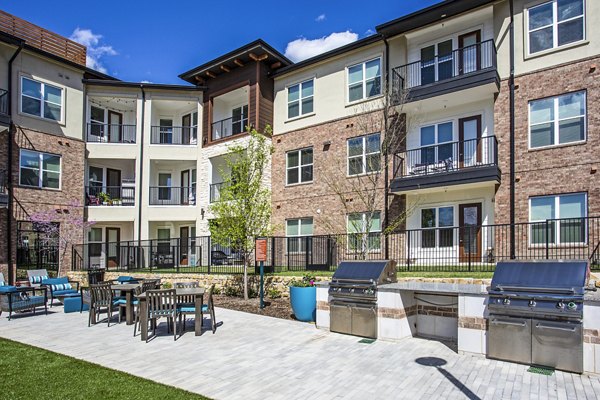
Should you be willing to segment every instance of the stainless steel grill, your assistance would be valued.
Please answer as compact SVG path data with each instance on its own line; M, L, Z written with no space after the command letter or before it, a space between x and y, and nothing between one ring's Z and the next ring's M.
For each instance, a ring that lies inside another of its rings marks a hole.
M371 338L377 338L377 291L378 285L397 282L396 269L396 262L388 260L378 260L376 261L345 261L340 263L333 276L329 287L330 303L330 330L336 332Z
M488 355L494 358L583 373L583 300L589 269L588 261L568 260L553 261L501 262L497 264L489 291L489 322Z

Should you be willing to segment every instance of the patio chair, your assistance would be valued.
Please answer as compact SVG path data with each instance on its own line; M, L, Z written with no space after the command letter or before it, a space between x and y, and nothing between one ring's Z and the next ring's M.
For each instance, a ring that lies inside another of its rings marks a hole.
M216 323L214 307L213 299L213 295L215 284L213 284L210 288L207 293L207 303L202 305L201 313L202 323L204 313L209 313L211 320L211 327L213 334L216 332ZM179 308L180 312L180 323L183 317L183 329L185 332L185 315L190 314L195 314L196 309L195 309L193 296L191 299L191 304L187 303L181 304ZM189 300L188 298L183 301Z
M177 340L177 317L179 313L177 305L176 293L176 289L165 289L161 290L149 290L146 295L147 296L148 310L148 319L151 321L153 330L153 337L156 333L157 320L163 317L168 318L168 328L173 325L174 340Z
M137 312L135 311L139 304L139 300L136 298L142 293L142 289L139 285L134 291L133 296L132 303L134 311L134 316ZM127 303L126 298L120 298L116 299L116 301L117 306L118 304L119 312L118 311L119 318L119 323L121 323L121 319L122 315L121 308L125 308L127 307ZM135 326L134 328L134 337L135 335Z
M91 301L90 308L90 317L87 325L90 326L92 314L94 315L95 319L94 324L97 323L98 316L103 310L107 312L107 325L110 326L110 320L115 309L118 309L118 305L114 297L110 282L102 283L90 286Z
M27 273L28 278L30 286L33 287L40 287L42 283L42 281L49 278L49 277L48 273L46 269L39 269L37 270L28 270Z
M0 315L4 312L9 312L8 320L10 321L13 313L28 310L33 311L34 316L37 307L44 307L47 315L47 310L46 295L36 295L36 291L42 290L37 288L27 287L18 288L14 286L5 285L0 288Z
M58 278L47 278L42 280L41 285L47 287L49 292L50 304L52 308L54 299L58 299L68 297L76 297L80 296L79 289L79 281L71 281L66 277L60 277Z
M86 194L86 201L88 206L93 205L99 205L101 204L100 200L97 196L91 195L89 194L90 193Z

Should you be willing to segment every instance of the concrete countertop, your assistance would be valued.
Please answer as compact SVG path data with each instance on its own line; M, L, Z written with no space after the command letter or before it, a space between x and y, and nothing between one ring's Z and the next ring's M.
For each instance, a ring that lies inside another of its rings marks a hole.
M587 289L584 295L584 302L589 303L587 302L600 303L600 288L596 288L598 289L595 291L588 291Z
M487 294L487 290L488 284L480 281L469 283L464 283L446 282L442 280L436 281L410 280L403 280L396 283L387 284L379 286L379 290L383 292L390 291L399 291L403 290L425 292L440 293L463 294Z
M330 282L328 281L317 281L319 282L315 282L315 286L320 287L329 287Z

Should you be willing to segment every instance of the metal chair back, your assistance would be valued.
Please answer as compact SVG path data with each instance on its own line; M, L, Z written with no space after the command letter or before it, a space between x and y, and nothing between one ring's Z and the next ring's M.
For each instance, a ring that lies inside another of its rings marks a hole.
M143 282L141 286L141 292L144 293L150 290L154 290L159 289L158 281L154 280L147 280Z
M113 292L111 289L111 283L101 283L99 284L90 285L90 289L91 303L92 307L108 307L112 305L113 301Z
M187 282L176 282L175 284L175 288L198 288L199 286L199 282L197 281L191 281Z

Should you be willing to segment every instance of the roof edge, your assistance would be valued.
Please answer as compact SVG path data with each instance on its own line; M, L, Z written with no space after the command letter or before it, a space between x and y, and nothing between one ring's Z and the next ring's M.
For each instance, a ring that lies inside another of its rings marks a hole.
M135 87L153 89L175 90L188 91L200 91L207 90L205 86L178 85L172 84L158 84L154 83L132 82L113 80L91 79L83 79L83 84L102 86L125 87Z

